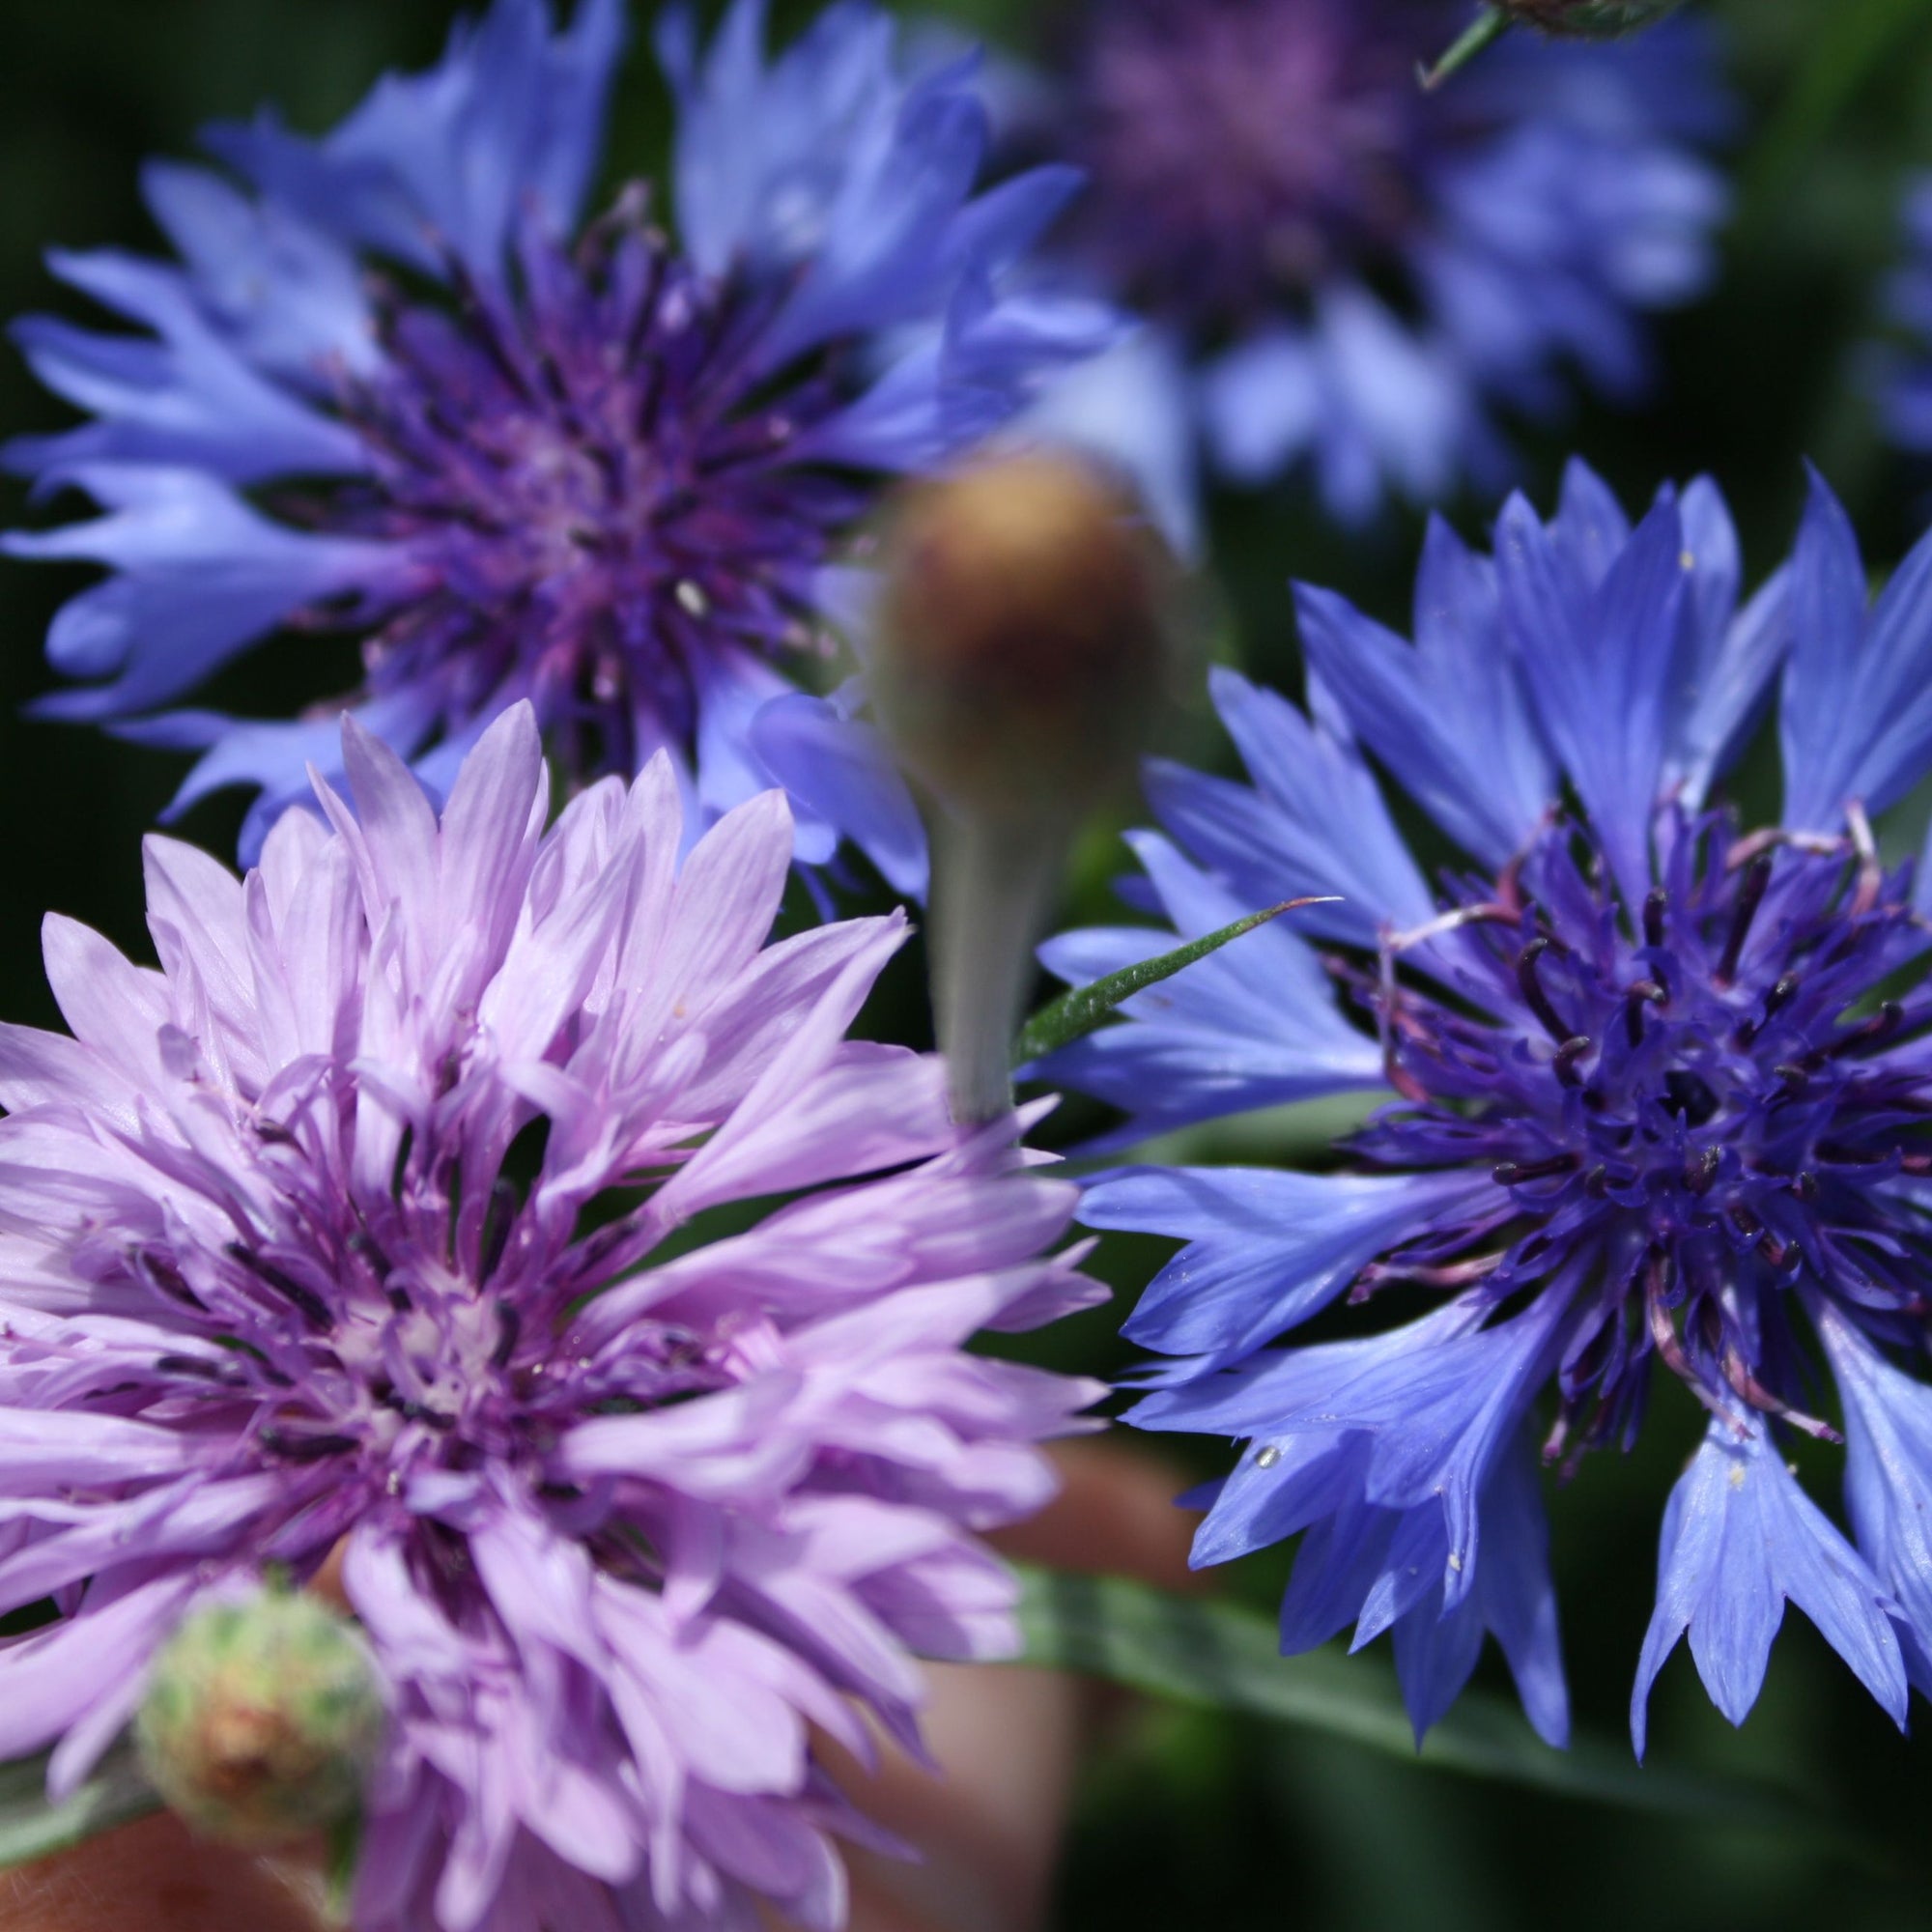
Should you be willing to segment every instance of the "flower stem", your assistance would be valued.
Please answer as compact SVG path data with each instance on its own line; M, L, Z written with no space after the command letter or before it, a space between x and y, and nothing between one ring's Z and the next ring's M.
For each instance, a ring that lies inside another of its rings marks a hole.
M945 812L934 825L935 863L931 951L938 1040L947 1058L953 1119L964 1125L997 1119L1012 1106L1009 1054L1034 975L1034 948L1043 930L1069 842L1070 830L1064 820L996 820Z

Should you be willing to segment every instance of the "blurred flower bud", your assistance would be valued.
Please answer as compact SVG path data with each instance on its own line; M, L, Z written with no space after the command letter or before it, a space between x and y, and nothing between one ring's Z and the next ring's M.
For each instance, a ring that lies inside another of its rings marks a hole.
M134 1726L142 1764L162 1800L195 1829L210 1837L242 1844L270 1844L353 1818L383 1736L385 1710L376 1664L351 1620L313 1597L270 1589L243 1603L214 1605L192 1612L158 1655Z
M1596 38L1611 38L1651 25L1678 8L1682 0L1492 0L1492 4L1511 19L1550 34Z
M1438 87L1518 25L1531 27L1547 35L1594 39L1613 39L1652 25L1677 10L1684 0L1488 0L1467 28L1434 66L1421 74L1425 88Z
M888 532L886 582L870 672L875 708L904 765L945 807L933 828L933 904L929 944L937 1034L947 1059L955 1120L989 1122L1012 1105L1009 1055L1071 836L1085 813L1130 772L1167 681L1173 593L1173 568L1127 500L1089 465L1070 455L1029 453L985 460L952 477L909 490Z
M871 678L877 710L909 770L954 810L1007 819L1038 815L1076 817L1129 772L1164 681L1172 569L1127 500L1091 466L1069 455L1028 453L983 461L958 474L907 490L889 529L885 592Z

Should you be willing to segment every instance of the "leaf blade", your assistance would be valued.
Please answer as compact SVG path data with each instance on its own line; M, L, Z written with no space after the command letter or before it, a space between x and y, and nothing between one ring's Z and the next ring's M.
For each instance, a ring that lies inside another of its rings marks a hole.
M1019 1067L1094 1031L1127 998L1167 979L1285 913L1315 904L1338 902L1336 895L1311 895L1287 900L1248 915L1169 952L1121 969L1084 986L1070 988L1032 1016L1017 1037L1012 1050L1012 1065Z
M1368 1660L1318 1652L1295 1658L1281 1657L1272 1621L1241 1605L1179 1598L1122 1578L1078 1576L1022 1567L1021 1624L1026 1662L1097 1676L1151 1694L1304 1727L1442 1772L1507 1782L1554 1795L1688 1820L1779 1833L1803 1832L1862 1863L1884 1862L1870 1846L1833 1822L1800 1793L1761 1781L1719 1779L1670 1768L1644 1768L1616 1744L1583 1739L1565 1751L1544 1745L1511 1704L1480 1692L1466 1692L1418 1749L1391 1673Z

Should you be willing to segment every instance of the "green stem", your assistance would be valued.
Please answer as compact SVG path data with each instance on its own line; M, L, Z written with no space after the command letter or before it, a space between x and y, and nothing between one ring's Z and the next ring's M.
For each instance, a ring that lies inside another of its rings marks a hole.
M1512 24L1507 14L1496 7L1485 7L1476 18L1432 68L1422 70L1419 75L1421 85L1426 90L1433 91L1507 33Z
M1013 1105L1009 1053L1035 973L1034 948L1043 932L1071 835L1064 821L1005 823L945 815L933 827L934 871L930 939L937 1041L946 1056L953 1119L965 1124L995 1120Z

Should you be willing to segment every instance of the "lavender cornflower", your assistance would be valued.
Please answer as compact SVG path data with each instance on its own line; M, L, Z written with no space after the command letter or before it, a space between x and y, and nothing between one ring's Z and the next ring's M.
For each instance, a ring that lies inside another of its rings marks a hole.
M1932 772L1932 540L1919 544L1868 612L1865 571L1844 512L1815 478L1792 561L1742 609L1733 526L1709 481L1663 493L1634 531L1596 477L1573 466L1552 522L1513 499L1487 557L1433 525L1417 582L1413 646L1318 588L1298 589L1309 708L1219 673L1215 697L1254 784L1156 766L1150 795L1170 836L1136 839L1151 904L1189 936L1293 895L1343 895L1256 933L1132 1003L1130 1019L1059 1054L1052 1074L1132 1111L1131 1135L1275 1102L1392 1087L1399 1097L1340 1147L1336 1172L1139 1167L1094 1180L1082 1218L1184 1240L1127 1324L1132 1338L1169 1356L1132 1422L1247 1439L1198 1534L1195 1560L1210 1564L1305 1531L1283 1609L1284 1648L1299 1651L1354 1622L1357 1644L1389 1629L1418 1733L1449 1707L1493 1632L1541 1732L1561 1740L1568 1720L1536 1455L1570 1475L1586 1450L1634 1442L1659 1382L1704 1435L1665 1513L1658 1594L1632 1706L1639 1751L1650 1685L1683 1634L1718 1706L1740 1722L1756 1697L1786 1598L1800 1605L1901 1723L1910 1681L1932 1692L1932 1406L1925 1275L1932 1263L1932 1005L1909 989L1932 952L1932 868L1885 864L1873 824ZM1780 819L1747 832L1712 788L1775 698L1786 779ZM1172 945L1171 933L1129 927L1066 935L1048 950L1054 970L1080 980ZM1784 1454L1792 1431L1846 1446L1847 1537L1805 1494ZM1396 828L1371 759L1460 853L1432 887ZM1287 1349L1276 1338L1341 1302L1398 1319ZM1821 1364L1837 1383L1839 1422L1822 1415Z
M1012 1579L969 1532L1032 1511L1053 1489L1035 1440L1069 1430L1096 1387L963 1352L976 1329L1031 1326L1096 1296L1071 1253L1041 1257L1067 1221L1075 1190L1030 1170L1008 1122L954 1131L933 1058L843 1037L882 964L906 936L903 915L829 924L766 947L793 852L785 801L768 792L726 814L684 857L679 793L668 758L579 794L546 833L547 779L532 707L520 703L485 732L439 815L403 762L350 720L342 748L356 809L317 781L326 819L286 813L243 882L194 849L155 838L147 849L154 972L66 919L47 922L46 967L73 1037L15 1027L0 1032L0 1160L10 1179L0 1251L0 1605L55 1600L49 1626L0 1645L0 1754L53 1748L51 1791L70 1790L130 1718L155 1653L197 1605L229 1601L271 1566L299 1583L340 1548L342 1583L384 1681L389 1737L369 1789L354 1918L363 1932L753 1925L756 1898L815 1928L841 1922L844 1881L827 1833L864 1829L815 1762L809 1726L867 1756L868 1715L902 1743L916 1741L921 1655L977 1659L1011 1648Z
M631 775L667 748L705 818L777 783L792 796L801 860L821 863L849 835L900 892L923 890L924 851L912 803L846 691L823 700L793 687L852 598L839 552L881 474L928 468L1005 419L1048 370L1100 344L1113 326L1094 304L1006 291L1006 270L1072 189L1070 170L1042 167L975 198L986 127L966 62L906 77L887 19L867 4L838 6L768 68L762 0L737 0L702 57L688 10L667 9L657 41L679 108L669 202L633 186L587 226L579 219L599 164L606 100L624 43L622 0L581 0L568 31L554 31L549 0L497 0L426 74L384 78L348 121L317 142L290 134L271 114L206 135L226 171L157 162L143 188L180 266L114 251L53 254L53 270L138 331L104 335L37 316L14 330L41 380L96 419L67 433L14 441L6 457L43 491L74 485L107 512L98 520L5 540L14 554L98 561L114 574L65 606L47 639L54 668L89 684L46 698L42 712L203 753L176 807L232 783L259 787L243 856L337 748L336 702L297 723L253 722L169 707L275 630L349 632L363 643L355 715L441 788L492 717L526 696L572 776Z
M1727 191L1706 156L1729 118L1705 30L1680 21L1628 46L1557 45L1516 36L1434 95L1417 87L1417 64L1442 52L1469 10L1433 0L1092 0L1075 14L1062 76L1014 108L1024 151L1059 154L1089 170L1091 186L1069 217L1067 248L1082 271L1148 315L1151 332L1067 377L1043 406L1055 429L1154 469L1153 502L1182 505L1190 496L1188 438L1149 426L1194 422L1213 469L1236 484L1259 484L1306 464L1335 518L1362 522L1393 494L1427 502L1500 468L1496 407L1546 419L1562 407L1566 363L1609 396L1630 400L1647 380L1644 312L1684 303L1707 283Z

